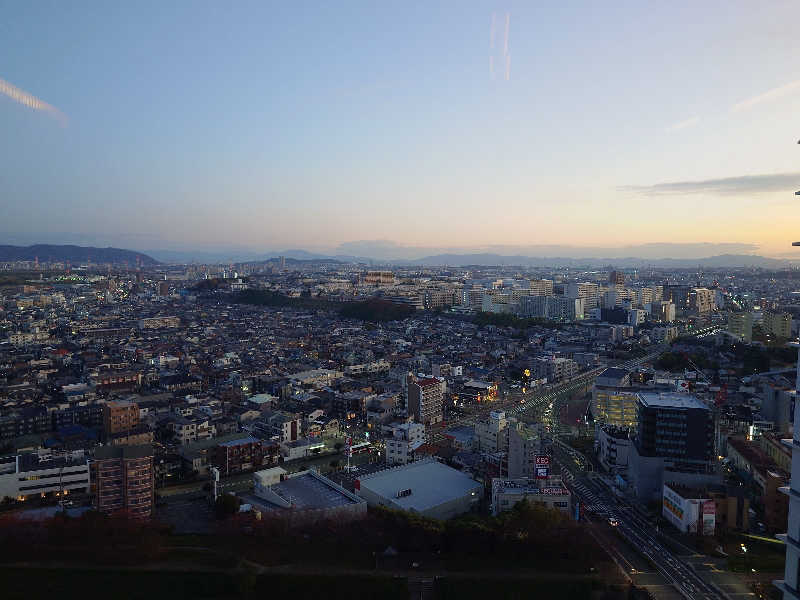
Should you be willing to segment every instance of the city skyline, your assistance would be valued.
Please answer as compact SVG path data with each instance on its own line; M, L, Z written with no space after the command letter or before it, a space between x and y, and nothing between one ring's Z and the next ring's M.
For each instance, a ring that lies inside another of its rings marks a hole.
M101 3L10 5L0 44L0 128L6 133L0 156L7 168L2 185L11 209L4 222L7 243L100 243L137 249L302 248L322 253L366 240L392 241L402 247L436 249L563 246L596 249L656 243L739 243L746 253L790 257L795 225L779 216L792 208L800 178L796 141L800 98L800 75L791 57L799 54L792 26L800 11L793 2L774 3L767 12L750 3L711 3L651 7L633 3L606 10L585 3L546 9L515 3L318 7L297 8L244 2L227 9L210 4L112 6Z

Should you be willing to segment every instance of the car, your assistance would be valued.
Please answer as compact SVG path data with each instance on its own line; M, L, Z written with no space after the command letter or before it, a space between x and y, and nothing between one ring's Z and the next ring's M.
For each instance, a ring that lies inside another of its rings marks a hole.
M613 527L617 527L619 523L617 519L614 517L610 517L608 520L609 525Z

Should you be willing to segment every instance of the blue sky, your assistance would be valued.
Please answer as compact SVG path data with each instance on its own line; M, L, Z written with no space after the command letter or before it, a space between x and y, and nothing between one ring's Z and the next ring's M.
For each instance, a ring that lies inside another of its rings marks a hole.
M768 10L754 2L375 3L157 2L0 2L0 78L6 85L0 97L0 179L5 217L0 229L9 241L82 241L140 248L202 248L215 246L331 248L355 240L389 240L410 246L443 247L525 246L561 244L604 247L652 242L734 242L757 245L763 254L785 254L796 237L794 192L800 185L800 41L795 30L800 14L798 2L770 2ZM9 85L54 108L33 109L11 96Z

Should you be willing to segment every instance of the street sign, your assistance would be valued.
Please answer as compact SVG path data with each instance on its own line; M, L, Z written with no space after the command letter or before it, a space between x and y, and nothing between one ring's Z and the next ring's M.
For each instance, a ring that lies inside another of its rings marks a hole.
M535 477L539 479L545 479L549 477L550 465L550 457L546 455L537 455L535 458Z

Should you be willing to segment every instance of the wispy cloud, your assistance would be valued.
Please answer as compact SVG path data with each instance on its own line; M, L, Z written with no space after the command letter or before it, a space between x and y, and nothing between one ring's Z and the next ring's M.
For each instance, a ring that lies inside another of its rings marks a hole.
M677 122L666 128L666 132L671 132L681 130L696 125L700 121L700 117L694 115L693 117Z
M34 110L48 113L59 121L62 125L66 125L66 117L61 111L51 105L6 81L0 78L0 93L17 102Z
M800 183L800 172L770 174L750 175L704 180L667 182L641 186L622 186L621 190L654 196L659 195L673 195L704 194L726 196L750 195L754 194L785 191L789 193L795 191Z
M762 103L772 101L785 96L795 93L800 92L800 80L796 80L785 84L734 104L731 109L731 112L737 112L751 108Z

